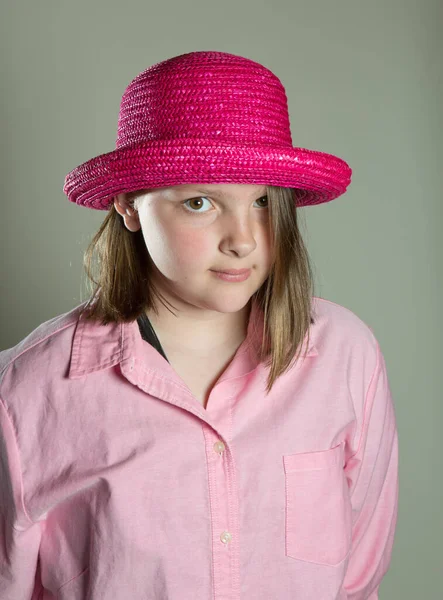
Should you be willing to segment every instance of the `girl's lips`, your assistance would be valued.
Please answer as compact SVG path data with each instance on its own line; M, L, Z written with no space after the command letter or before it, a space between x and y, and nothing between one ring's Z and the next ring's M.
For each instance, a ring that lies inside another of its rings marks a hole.
M218 272L227 274L232 275L242 275L250 272L250 269L243 269L237 270L231 269L229 270L215 270L215 272Z
M248 270L244 270L238 274L231 274L224 272L217 271L213 271L216 276L220 279L227 281L236 282L244 281L249 278L251 271L249 268Z

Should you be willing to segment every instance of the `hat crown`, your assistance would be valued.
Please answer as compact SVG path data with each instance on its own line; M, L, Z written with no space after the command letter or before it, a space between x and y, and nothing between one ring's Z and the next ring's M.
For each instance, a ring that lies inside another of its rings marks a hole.
M214 51L198 51L177 56L153 65L136 76L127 87L122 97L119 114L116 145L117 149L147 142L198 138L245 145L292 148L292 143L287 98L284 87L278 77L261 64L246 58L232 54Z

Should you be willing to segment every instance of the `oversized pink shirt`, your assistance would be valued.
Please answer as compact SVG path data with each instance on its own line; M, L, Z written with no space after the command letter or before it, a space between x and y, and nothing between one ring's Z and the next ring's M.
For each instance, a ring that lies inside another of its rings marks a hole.
M375 600L390 563L396 526L398 499L398 438L395 414L384 358L371 328L348 309L316 296L309 354L276 381L269 396L264 395L268 369L256 361L252 341L261 340L262 314L253 302L246 339L212 389L205 410L165 358L141 337L137 322L103 326L78 319L84 304L41 325L14 347L0 353L0 600Z

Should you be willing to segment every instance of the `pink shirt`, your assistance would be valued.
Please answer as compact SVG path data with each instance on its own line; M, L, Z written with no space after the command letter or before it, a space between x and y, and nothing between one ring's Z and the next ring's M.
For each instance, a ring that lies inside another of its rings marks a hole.
M137 323L102 326L78 319L84 304L41 325L14 347L0 353L0 592L1 600L337 600L378 600L379 587L390 564L397 518L398 494L398 438L395 414L384 359L372 329L347 308L316 296L309 355L277 380L269 396L265 396L267 369L256 361L251 341L261 339L262 314L253 302L246 339L212 390L205 410L164 357L141 337Z

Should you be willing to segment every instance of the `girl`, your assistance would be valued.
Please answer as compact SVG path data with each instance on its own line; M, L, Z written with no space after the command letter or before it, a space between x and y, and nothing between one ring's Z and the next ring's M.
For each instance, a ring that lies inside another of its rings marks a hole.
M352 171L343 160L322 152L293 147L285 88L271 71L250 59L222 52L206 51L180 55L151 66L130 82L121 100L116 149L83 163L66 176L64 190L71 202L108 213L87 251L85 266L93 286L89 300L40 326L17 345L0 353L0 463L1 489L0 598L5 599L222 600L375 600L390 563L397 517L398 479L398 439L395 414L384 358L371 328L345 307L313 295L311 266L298 227L298 207L330 202L346 192ZM97 273L91 266L97 252Z

